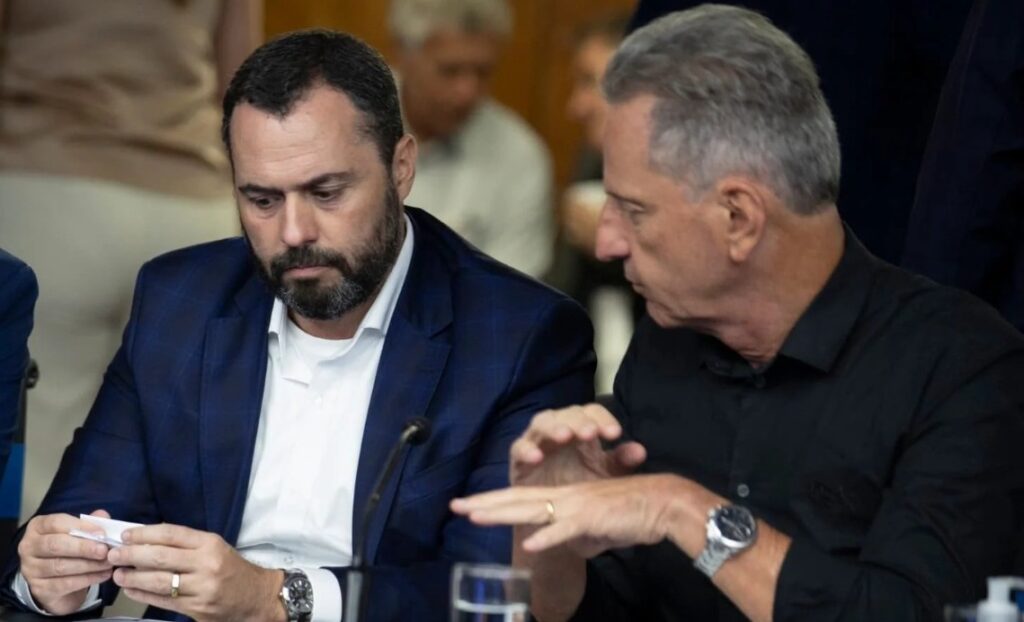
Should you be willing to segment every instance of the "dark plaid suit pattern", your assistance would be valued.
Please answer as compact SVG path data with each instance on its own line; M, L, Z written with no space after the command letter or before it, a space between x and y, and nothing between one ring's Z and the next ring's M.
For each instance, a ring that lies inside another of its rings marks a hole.
M481 529L451 515L446 507L451 497L507 485L507 449L536 411L592 398L593 359L591 325L580 307L565 297L486 258L429 215L409 207L416 237L412 263L388 330L369 409L359 462L354 509L359 513L402 424L411 416L424 415L434 422L430 441L411 450L384 494L379 513L368 534L367 559L375 565L369 599L371 620L445 620L449 567L453 560L508 561L511 535L506 529ZM109 510L114 517L145 523L167 521L217 533L233 543L239 534L266 374L268 321L273 299L255 275L244 240L232 239L177 251L148 263L139 274L131 320L90 415L67 452L39 513ZM8 559L2 583L4 601L12 602L8 587L18 564L16 555ZM147 616L180 620L169 612L150 610ZM344 587L345 568L332 569ZM104 598L113 598L113 586L105 585Z

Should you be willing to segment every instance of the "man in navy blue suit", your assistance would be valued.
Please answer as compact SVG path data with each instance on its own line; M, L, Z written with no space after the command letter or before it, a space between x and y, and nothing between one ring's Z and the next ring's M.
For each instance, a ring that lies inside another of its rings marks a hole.
M353 529L389 450L409 417L431 419L433 436L404 455L366 533L366 560L371 564L370 619L446 619L449 565L455 560L507 562L511 545L508 531L479 528L448 512L451 497L507 485L508 447L536 411L590 398L594 365L589 322L580 308L567 298L479 253L431 216L401 204L413 184L417 144L403 129L394 81L383 59L364 43L344 34L308 30L261 46L239 69L225 96L223 133L232 158L239 213L246 239L230 239L174 252L150 262L139 273L131 317L93 409L77 434L36 517L24 529L17 556L7 561L2 586L6 603L62 615L110 602L118 586L131 598L152 605L146 616L166 619L337 620L341 617L344 579L353 554ZM147 524L123 533L126 545L116 548L68 535L71 529L96 530L79 513Z
M9 455L12 437L18 421L22 385L29 360L27 341L33 325L33 311L38 292L36 279L31 269L22 262L0 249L0 476L4 473Z

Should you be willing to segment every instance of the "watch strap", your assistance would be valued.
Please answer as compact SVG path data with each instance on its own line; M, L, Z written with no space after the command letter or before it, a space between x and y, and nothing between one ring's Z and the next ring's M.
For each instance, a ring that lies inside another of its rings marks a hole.
M709 541L699 555L694 561L694 566L710 578L715 574L718 570L735 552L727 547L722 546L715 542Z

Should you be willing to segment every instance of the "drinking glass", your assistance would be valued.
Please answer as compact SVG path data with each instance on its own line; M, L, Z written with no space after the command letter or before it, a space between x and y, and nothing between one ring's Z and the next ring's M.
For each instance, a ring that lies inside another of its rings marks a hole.
M529 621L530 570L494 564L456 563L453 569L451 581L452 591L451 622L525 622Z

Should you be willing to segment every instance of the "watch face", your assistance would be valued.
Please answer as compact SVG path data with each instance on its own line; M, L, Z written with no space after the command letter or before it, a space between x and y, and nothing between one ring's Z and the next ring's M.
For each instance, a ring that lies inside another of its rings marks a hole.
M296 613L303 614L311 613L312 609L312 587L308 579L302 576L296 576L289 579L287 584L288 600Z
M715 514L715 523L724 539L730 543L741 544L747 544L751 542L756 532L756 522L752 514L746 508L739 506L724 506Z

